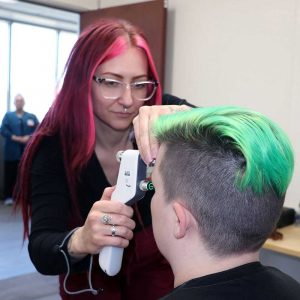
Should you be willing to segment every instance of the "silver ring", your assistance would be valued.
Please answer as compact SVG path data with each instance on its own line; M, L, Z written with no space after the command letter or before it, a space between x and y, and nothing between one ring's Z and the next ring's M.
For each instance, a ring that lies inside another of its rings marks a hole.
M116 236L116 229L115 225L112 225L111 228L111 236L114 237Z
M109 224L109 223L112 219L112 217L106 214L104 214L101 218L102 223L105 224Z
M124 106L123 105L123 109L125 113L128 111L128 108Z

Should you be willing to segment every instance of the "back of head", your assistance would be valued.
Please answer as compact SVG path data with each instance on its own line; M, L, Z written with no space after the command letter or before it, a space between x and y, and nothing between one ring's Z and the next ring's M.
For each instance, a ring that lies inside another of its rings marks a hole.
M225 256L253 252L258 250L273 230L278 220L283 205L285 194L293 173L294 160L292 148L287 136L276 124L260 113L237 107L221 106L222 107L198 108L184 112L161 117L155 125L155 133L159 141L166 146L164 158L160 165L160 173L162 178L167 201L177 198L181 198L199 223L199 231L206 247L215 256Z

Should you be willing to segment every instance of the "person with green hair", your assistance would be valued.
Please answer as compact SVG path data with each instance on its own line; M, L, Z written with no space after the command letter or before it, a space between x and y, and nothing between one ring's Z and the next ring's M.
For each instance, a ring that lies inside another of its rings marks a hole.
M231 299L278 299L300 300L300 284L276 268L264 266L259 262L259 251L275 227L279 219L287 190L293 174L294 164L294 157L291 144L287 136L279 126L262 114L245 108L229 106L197 108L160 117L153 125L153 133L160 146L152 176L155 192L151 205L154 236L159 249L171 265L174 276L174 290L161 299L165 300L186 299Z

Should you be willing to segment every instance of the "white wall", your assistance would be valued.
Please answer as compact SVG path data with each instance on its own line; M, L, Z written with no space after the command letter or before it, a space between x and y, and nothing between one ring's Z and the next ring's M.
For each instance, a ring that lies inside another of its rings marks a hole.
M202 106L231 104L245 106L263 112L281 125L291 138L294 148L296 157L295 174L287 194L285 206L297 208L300 201L300 191L298 187L300 179L300 127L297 121L300 114L300 71L300 0L167 0L168 13L166 70L165 87L166 91L187 99L194 104ZM144 0L79 0L72 2L78 5L91 5L97 8L141 2ZM68 0L59 0L64 2Z
M166 79L166 90L178 96L183 97L200 106L231 104L245 106L262 112L280 124L290 137L294 147L296 158L296 165L294 177L287 194L285 205L296 208L300 200L300 190L299 186L300 176L299 162L300 150L300 127L298 123L300 112L300 0L168 0L167 62Z

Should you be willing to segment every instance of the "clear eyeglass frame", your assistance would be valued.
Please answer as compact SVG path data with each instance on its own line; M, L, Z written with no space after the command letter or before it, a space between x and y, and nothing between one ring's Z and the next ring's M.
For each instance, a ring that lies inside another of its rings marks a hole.
M93 79L101 88L102 96L106 99L111 100L115 100L122 96L126 88L130 88L132 97L139 101L147 101L151 99L154 95L159 84L159 82L153 80L149 80L137 81L131 83L127 83L114 79L107 78L95 76L94 74ZM142 93L144 92L148 92L147 96L143 97L140 97L138 93Z

